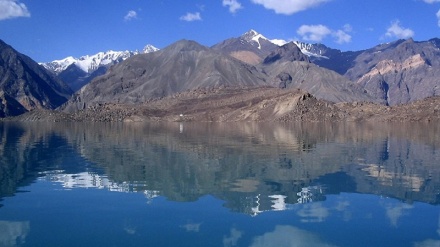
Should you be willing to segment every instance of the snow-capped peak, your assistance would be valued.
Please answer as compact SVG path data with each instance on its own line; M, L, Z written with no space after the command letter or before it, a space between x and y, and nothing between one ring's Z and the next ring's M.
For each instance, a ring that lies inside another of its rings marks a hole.
M85 72L90 73L98 69L98 67L106 65L113 63L117 63L122 61L128 58L133 55L137 55L137 52L123 51L115 51L109 50L111 51L104 52L100 52L94 55L88 56L90 55L83 56L78 59L75 63L79 68Z
M41 65L47 69L54 72L58 74L59 73L66 69L67 67L76 62L77 59L71 56L70 56L60 60L55 60L51 62L47 63L40 63L40 65Z
M257 44L259 49L261 49L261 46L260 39L268 41L278 46L282 46L288 43L288 41L281 39L269 39L267 38L263 35L252 29L250 30L241 36L242 39L249 43L255 43Z
M253 43L254 42L258 45L258 49L261 49L261 46L260 39L267 40L269 40L261 34L252 29L251 30L242 35L241 38L245 41L249 43Z
M159 50L159 48L157 48L150 44L147 44L143 49L143 53L148 53L155 52Z
M45 63L39 63L47 69L57 74L58 74L67 69L70 65L74 64L83 71L87 73L91 73L98 69L99 67L114 64L123 61L132 56L140 53L139 51L116 51L110 50L106 52L99 52L93 55L87 55L76 58L70 56L66 58L59 60L55 60L51 62ZM146 53L158 51L159 49L149 44L144 47L142 53Z

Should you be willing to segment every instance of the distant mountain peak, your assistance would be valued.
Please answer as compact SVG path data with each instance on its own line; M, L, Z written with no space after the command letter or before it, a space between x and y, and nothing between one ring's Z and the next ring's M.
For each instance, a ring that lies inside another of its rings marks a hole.
M77 58L70 56L63 59L57 60L51 62L43 63L39 64L58 75L59 74L64 71L73 64L75 65L83 71L88 74L92 73L100 67L120 62L132 56L141 53L138 51L129 51L127 50L123 51L119 51L109 50L105 52L99 52L95 54L91 55L85 55ZM159 49L150 44L148 44L143 48L142 53L148 53L158 51Z
M263 64L267 65L279 61L288 61L292 62L295 61L299 61L310 62L309 57L302 52L301 51L299 47L294 43L290 42L286 44L276 49L276 50L272 52L264 59Z
M208 49L208 48L200 44L195 41L191 40L182 39L170 45L166 48L164 48L168 51L176 52L189 51L200 51Z
M256 44L258 49L261 49L262 47L260 40L260 39L264 40L269 41L266 37L252 29L247 32L243 34L240 38L245 41L252 44Z
M241 37L247 40L251 40L255 37L259 35L262 35L253 29L250 29L250 30L244 33Z
M137 50L133 51L119 51L109 50L105 52L101 52L91 55L85 55L78 58L70 56L63 59L45 63L38 63L48 70L52 72L65 82L75 91L82 87L94 78L105 73L110 66L123 61L132 56L142 53L148 53L158 51L159 49L148 43L141 52Z
M156 47L150 44L148 44L142 49L144 50L142 50L144 54L147 53L149 53L159 51L159 48Z

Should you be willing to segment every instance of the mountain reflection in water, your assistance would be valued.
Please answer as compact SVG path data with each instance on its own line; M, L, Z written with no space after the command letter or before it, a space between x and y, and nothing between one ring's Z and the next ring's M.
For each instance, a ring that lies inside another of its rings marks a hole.
M258 216L268 212L291 210L298 216L301 223L320 223L328 219L333 211L338 213L344 222L355 217L347 209L356 203L343 199L345 195L376 195L404 202L395 205L393 201L381 202L391 226L397 227L403 215L412 210L414 202L437 206L440 201L440 126L434 123L402 124L342 123L300 123L296 124L232 123L173 123L69 124L9 123L0 123L0 229L15 228L8 236L0 234L0 242L5 243L14 239L25 239L33 222L2 217L2 208L8 205L6 198L16 197L33 184L41 181L59 185L65 191L84 189L98 189L112 192L141 192L148 204L163 197L173 202L195 202L214 199L223 201L222 207L243 215ZM319 237L311 229L306 230L280 222L252 240L253 246L268 246L280 240L279 236L293 235L297 237L286 241L306 241L320 245ZM229 233L223 235L223 246L233 246L246 236L240 230L233 227ZM204 222L190 221L179 224L179 229L194 233L202 230ZM137 228L127 221L123 228L127 234L136 235ZM340 199L334 201L333 195L340 195ZM331 209L322 203L333 203ZM374 216L364 215L366 219Z

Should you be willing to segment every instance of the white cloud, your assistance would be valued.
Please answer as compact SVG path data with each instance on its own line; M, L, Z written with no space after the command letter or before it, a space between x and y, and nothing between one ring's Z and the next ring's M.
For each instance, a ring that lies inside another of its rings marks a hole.
M424 2L430 4L438 2L440 2L440 0L423 0ZM440 28L440 9L436 14L436 16L438 20L438 25Z
M312 8L329 1L330 0L252 0L253 3L263 5L266 9L270 9L275 11L278 14L282 14L289 15Z
M352 31L351 25L345 23L342 30L332 30L326 26L322 25L302 25L297 31L303 40L307 41L316 42L320 42L328 36L330 35L334 37L336 43L340 44L347 43L351 42L351 35L347 33Z
M229 12L234 13L236 13L238 10L243 8L241 4L241 3L236 0L223 0L222 4L224 5L222 6L228 6L229 8Z
M385 36L389 37L393 37L403 39L409 38L414 36L414 31L408 28L405 28L400 25L400 21L398 20L392 22L390 27L388 28L386 33Z
M343 31L346 32L351 32L353 29L351 25L349 24L345 24L343 27Z
M440 10L439 10L436 15L438 20L438 25L440 28Z
M27 8L26 5L16 0L0 0L0 20L11 19L11 18L22 17L30 17L30 13Z
M297 34L301 36L303 40L308 41L317 42L321 42L324 38L332 33L330 29L327 27L323 25L303 25L297 30Z
M350 43L352 38L349 34L342 30L338 30L332 33L332 35L336 38L335 42L339 44Z
M127 21L129 21L133 19L136 19L137 17L137 12L133 10L131 10L124 16L124 20Z
M202 20L200 13L201 12L196 12L194 13L188 13L185 15L180 17L180 20L191 22L192 21L198 21Z

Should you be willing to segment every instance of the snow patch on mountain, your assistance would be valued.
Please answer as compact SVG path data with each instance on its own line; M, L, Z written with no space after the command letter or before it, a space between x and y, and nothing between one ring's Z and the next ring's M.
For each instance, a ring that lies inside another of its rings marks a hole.
M269 41L278 46L282 46L288 43L288 41L281 39L273 39L269 40Z
M258 49L261 49L261 40L265 40L270 42L278 46L282 46L290 42L282 39L269 39L267 38L263 35L252 29L251 30L247 32L241 36L241 40L243 44L246 42L258 47ZM302 53L310 57L312 57L328 59L329 58L323 55L324 51L317 46L319 45L306 43L298 41L293 41L294 44L298 46Z
M302 42L298 41L294 41L294 44L296 44L303 54L304 54L310 57L314 57L327 59L329 58L323 55L324 51L318 48L316 45Z

